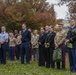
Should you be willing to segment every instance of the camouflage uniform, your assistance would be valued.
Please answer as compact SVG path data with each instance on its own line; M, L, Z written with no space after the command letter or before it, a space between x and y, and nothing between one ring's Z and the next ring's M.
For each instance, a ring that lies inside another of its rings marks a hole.
M65 65L66 67L65 62L66 58L64 57L66 56L65 51L65 41L67 34L66 36L66 31L64 29L61 31L56 33L56 36L54 42L55 40L55 44L58 44L62 51L62 69L65 69L66 68ZM57 62L57 68L60 69L60 62Z
M32 36L31 40L33 52L34 60L38 60L39 57L38 48L39 47L38 44L39 35L37 33L36 35L32 34Z

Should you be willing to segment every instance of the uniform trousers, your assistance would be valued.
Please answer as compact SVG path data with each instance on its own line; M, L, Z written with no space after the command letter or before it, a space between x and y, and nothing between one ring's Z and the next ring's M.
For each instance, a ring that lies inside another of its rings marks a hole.
M21 52L20 48L21 44L19 44L18 46L17 44L16 56L17 60L19 60L20 56L20 52Z
M76 73L76 56L75 49L71 48L68 48L69 59L70 67L70 71L75 71Z
M42 45L40 45L39 48L39 61L38 65L41 66L45 66L45 47Z
M30 42L23 42L20 47L21 51L21 64L24 64L25 54L26 56L26 64L29 64L30 62Z
M1 58L1 64L6 64L6 54L8 43L6 42L3 44L1 44L1 56L0 54Z
M14 46L10 46L9 49L10 56L10 60L14 60L14 51L15 47Z

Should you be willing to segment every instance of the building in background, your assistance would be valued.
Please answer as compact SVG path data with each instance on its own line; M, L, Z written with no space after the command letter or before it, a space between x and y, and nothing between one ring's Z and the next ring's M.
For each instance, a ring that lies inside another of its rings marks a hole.
M59 19L57 19L56 22L56 24L63 24L64 29L65 29L67 32L70 26L70 24L69 20Z
M63 26L64 27L67 32L70 26L70 24L69 20L64 20L63 18L62 22Z

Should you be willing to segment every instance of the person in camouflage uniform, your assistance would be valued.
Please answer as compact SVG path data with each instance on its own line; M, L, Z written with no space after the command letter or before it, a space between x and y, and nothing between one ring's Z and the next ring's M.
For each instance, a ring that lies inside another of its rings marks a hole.
M39 37L38 32L37 30L33 30L35 31L33 32L31 40L33 52L34 60L38 60L39 56L38 49L38 41Z
M62 52L62 69L65 69L65 43L66 35L66 31L64 29L62 24L60 24L57 26L58 30L55 37L55 48L59 48L57 47L61 48ZM60 62L57 62L57 69L60 69Z

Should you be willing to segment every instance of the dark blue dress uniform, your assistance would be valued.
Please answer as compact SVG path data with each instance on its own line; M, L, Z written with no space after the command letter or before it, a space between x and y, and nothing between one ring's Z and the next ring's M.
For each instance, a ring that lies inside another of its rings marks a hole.
M8 46L8 33L4 32L3 31L0 35L0 42L5 41L3 40L7 40L2 44L1 45L1 52L0 50L1 54L0 52L1 60L1 64L6 64L6 53Z
M49 68L50 68L50 64L52 69L53 68L55 67L55 62L53 60L53 51L55 48L54 39L56 34L53 32L49 32L47 35L45 42L46 52L46 67Z
M41 66L45 66L45 58L44 47L43 40L44 42L43 38L44 40L44 33L41 33L39 36L39 41L38 39L39 45L39 61L38 65Z
M22 40L21 47L21 63L24 64L24 58L26 54L26 64L29 64L30 62L30 46L31 36L31 32L27 30L22 30L21 36L22 34L21 42Z
M76 26L72 27L71 27L68 32L67 35L67 39L69 39L69 43L73 44L72 45L72 48L68 48L69 57L70 65L70 71L72 71L76 72L76 51L75 53L76 47Z
M44 33L40 34L39 39L39 66L45 66L46 59L46 55L45 57L46 54L46 50L45 47L44 43L45 45L45 40L48 33L49 32L42 32Z

